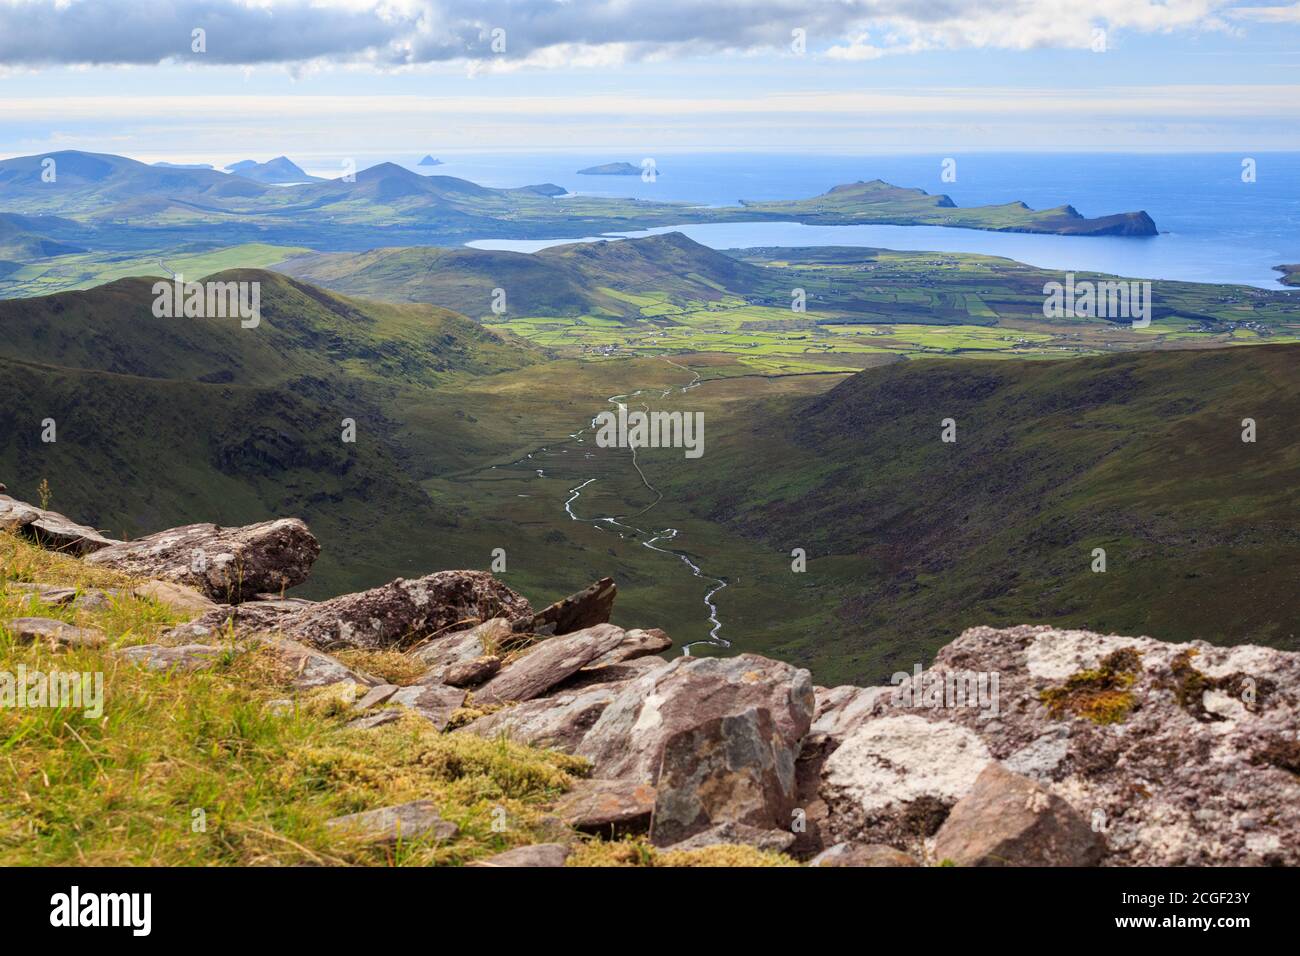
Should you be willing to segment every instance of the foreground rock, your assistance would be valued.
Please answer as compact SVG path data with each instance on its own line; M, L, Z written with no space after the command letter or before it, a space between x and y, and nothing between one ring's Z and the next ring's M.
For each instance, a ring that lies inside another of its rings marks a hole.
M13 498L5 494L0 494L0 530L18 534L49 550L61 551L77 556L83 556L120 542L102 535L94 529L74 522L63 515Z
M493 618L466 630L453 632L441 635L413 648L409 653L413 658L429 666L432 671L439 668L468 663L484 657L500 655L504 646L513 636L511 622L506 618Z
M555 815L567 825L579 831L613 837L649 831L656 795L655 788L647 784L616 780L581 780L555 806Z
M1070 805L1107 844L1107 866L1300 865L1300 654L1253 646L1217 647L1201 642L1183 644L1026 625L1009 629L973 628L942 649L924 680L948 685L973 674L998 675L997 707L955 705L911 707L888 700L880 716L869 717L826 761L822 794L832 804L828 827L846 838L909 847L901 831L937 833L954 804L968 794L990 758L1034 781Z
M609 622L617 588L612 578L605 577L585 589L551 605L534 616L529 629L538 635L561 635Z
M218 605L210 599L193 588L167 581L150 580L132 588L132 595L152 600L182 614L200 615L214 610Z
M478 703L497 704L509 701L526 701L539 696L575 673L584 666L619 646L625 637L623 629L607 624L599 624L590 628L545 640L501 670L499 674L476 692L475 699Z
M665 742L657 783L657 793L651 838L657 846L670 846L723 824L737 824L763 831L784 830L789 837L782 849L795 839L789 829L795 807L795 764L801 739L784 737L768 708L751 708L741 713L714 717L674 734Z
M769 711L772 731L784 748L796 748L809 727L815 702L809 672L750 653L728 658L681 657L638 678L623 688L585 737L577 753L593 761L593 776L608 778L621 777L655 784L668 739L718 718L742 714L751 708Z
M120 649L117 653L124 660L147 667L152 670L166 671L170 670L191 671L210 669L216 665L224 649L215 646L199 644L191 644L175 646L148 644Z
M290 518L225 529L212 524L196 524L171 529L136 540L104 546L87 557L87 563L136 575L189 586L215 601L234 603L251 599L260 592L278 592L304 582L321 548L303 521Z
M52 649L63 648L89 648L101 646L106 640L104 633L96 628L74 626L55 619L39 617L21 617L5 620L2 625L12 632L19 643L44 643Z
M916 867L921 866L915 859L889 846L879 845L859 845L840 843L827 849L815 857L808 865L818 867Z
M444 685L426 686L416 685L399 689L387 699L389 704L399 704L412 710L430 722L439 732L446 729L454 712L464 704L467 694L465 690Z
M1095 866L1104 855L1104 842L1069 804L1034 782L992 763L981 772L970 792L957 803L936 836L934 858L964 866Z
M380 685L381 681L366 673L349 668L334 658L294 641L279 637L269 637L260 642L263 649L272 655L290 672L292 686L300 691L342 683L360 685L368 687Z
M374 845L388 845L422 839L428 837L440 841L451 840L460 831L456 825L441 818L432 801L416 801L408 803L334 818L326 822L326 826L347 838Z
M467 865L473 867L563 867L572 849L564 843L548 843L519 847Z
M775 830L758 828L739 823L723 823L702 831L687 839L661 848L670 851L691 851L719 845L748 845L760 850L772 852L787 852L796 836L788 830Z

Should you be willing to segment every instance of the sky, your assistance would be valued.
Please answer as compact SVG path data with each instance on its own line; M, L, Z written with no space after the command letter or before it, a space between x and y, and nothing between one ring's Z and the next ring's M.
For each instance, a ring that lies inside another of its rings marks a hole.
M1300 2L1271 5L1212 0L382 0L0 0L0 157L74 148L124 154L146 161L223 162L288 154L307 167L408 152L743 150L858 153L980 150L1253 152L1300 148Z

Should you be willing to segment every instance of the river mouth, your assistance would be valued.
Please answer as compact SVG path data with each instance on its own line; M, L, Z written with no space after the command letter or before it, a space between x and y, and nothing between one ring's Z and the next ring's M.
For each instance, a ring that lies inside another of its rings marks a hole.
M1244 285L1271 290L1287 290L1274 267L1285 260L1286 252L1266 247L1238 247L1212 238L1166 233L1153 237L1065 236L990 231L951 227L883 225L812 225L783 221L763 222L688 224L576 238L534 239L477 239L464 244L470 248L530 253L558 245L644 237L678 232L701 244L717 250L838 246L941 253L964 253L997 256L1044 269L1101 273L1141 279Z

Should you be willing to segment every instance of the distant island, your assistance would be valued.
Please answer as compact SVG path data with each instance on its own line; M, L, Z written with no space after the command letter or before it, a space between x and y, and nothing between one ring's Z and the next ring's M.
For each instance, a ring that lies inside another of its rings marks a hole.
M1273 267L1275 270L1284 273L1279 280L1282 284L1290 286L1300 286L1300 263L1295 264L1284 264Z
M418 166L437 166L444 165L442 161L427 154L419 161Z
M615 162L589 167L576 172L581 175L608 175L613 176L640 175L641 171L639 166L625 162Z

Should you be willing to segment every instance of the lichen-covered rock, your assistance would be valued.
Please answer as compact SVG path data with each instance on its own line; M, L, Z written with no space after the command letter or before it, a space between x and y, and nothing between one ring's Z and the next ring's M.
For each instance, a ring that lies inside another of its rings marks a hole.
M820 794L830 810L824 825L828 838L838 842L881 843L912 851L937 831L952 806L968 792L991 758L987 747L974 732L963 727L929 721L912 713L880 717L861 724L824 762Z
M414 580L398 579L379 587L326 600L290 612L277 621L276 627L287 636L325 650L346 648L387 649L404 646L466 620L489 620L498 616L516 620L533 614L528 601L484 571L440 571Z
M626 632L610 624L598 624L592 627L545 640L502 669L499 674L475 693L476 702L490 704L511 701L526 701L541 695L585 666L622 643Z
M212 524L196 524L170 529L137 540L104 546L86 558L87 563L136 575L191 586L215 601L235 603L250 599L260 592L278 592L304 582L321 548L302 520L285 518L234 528L222 528Z
M342 683L371 687L384 683L373 676L346 666L334 658L297 642L277 636L262 638L260 646L268 653L274 656L290 673L292 686L300 690L305 690Z
M535 615L529 628L534 633L542 635L562 635L609 622L617 589L613 578L603 578L584 589L551 605Z
M425 686L417 685L401 688L390 697L387 704L399 704L412 710L430 722L439 731L445 730L449 723L453 713L462 706L466 698L466 690L442 685Z
M439 671L440 682L449 686L463 688L479 686L500 672L502 662L500 657L486 655L473 660L448 665ZM421 682L426 682L423 678Z
M659 654L671 649L673 642L665 632L656 628L649 629L631 629L627 630L621 643L610 651L591 662L590 666L612 665Z
M676 852L696 850L719 845L750 846L763 851L774 852L787 852L794 840L794 834L787 830L773 829L769 830L740 823L727 822L711 827L677 843L660 848L665 852Z
M61 551L77 556L83 556L120 542L102 535L94 529L77 523L59 513L47 510L13 498L5 494L0 494L0 529L26 537L47 550Z
M1010 772L994 761L983 770L969 793L957 802L935 838L934 859L963 866L1095 866L1104 854L1104 841L1070 805L1031 780Z
M1203 642L1183 644L1038 626L970 629L938 653L932 672L941 679L947 673L997 673L999 698L996 718L968 705L905 710L927 722L971 732L1007 769L1033 779L1070 804L1107 841L1106 865L1166 866L1300 864L1300 654L1256 646L1216 647Z
M503 648L503 644L512 638L513 634L510 620L506 618L494 618L465 630L455 631L440 635L409 651L411 657L433 668L468 662L487 656L498 656Z
M807 671L753 654L742 654L728 658L679 657L663 668L656 668L627 685L587 733L576 753L593 761L595 777L621 777L655 784L667 742L671 737L717 718L742 714L754 707L768 710L774 734L796 747L809 728L814 706L812 683Z
M179 613L195 616L214 610L218 605L195 589L172 582L159 580L149 580L132 588L132 594L137 597L153 600Z

